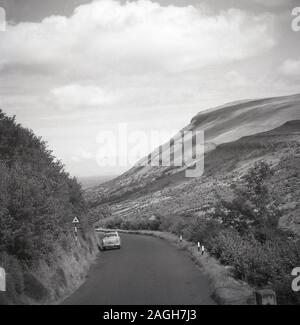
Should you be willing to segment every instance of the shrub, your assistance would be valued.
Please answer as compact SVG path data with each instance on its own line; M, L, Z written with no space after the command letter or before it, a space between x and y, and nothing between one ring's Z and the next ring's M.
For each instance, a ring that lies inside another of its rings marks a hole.
M285 238L281 238L284 242L277 243L278 238L275 238L275 241L268 241L264 243L257 241L253 235L242 236L236 231L227 229L220 232L210 247L210 252L224 264L233 266L240 278L257 287L272 287L277 291L279 302L292 303L296 300L291 289L291 278L289 275L295 266L300 264L300 249L297 244Z
M108 228L112 229L116 228L120 228L122 224L122 219L117 217L113 217L106 219L102 222L100 224L105 227Z
M299 302L292 291L290 273L294 267L300 265L300 244L294 241L290 233L279 229L278 222L281 212L276 201L273 201L265 182L273 174L269 165L265 163L258 163L245 175L243 184L239 184L235 186L233 201L225 201L220 198L214 211L206 216L209 221L198 219L190 225L191 240L204 242L212 255L219 259L223 264L233 266L239 278L259 288L270 287L276 290L279 303L292 303Z
M197 218L196 221L189 226L190 230L190 239L194 242L200 242L206 245L207 246L212 246L214 238L217 236L220 230L220 225L217 221L213 220L209 220L202 218Z
M47 289L35 275L26 272L25 274L24 272L24 280L25 286L24 293L29 297L37 301L42 301L48 298L49 298L49 293Z

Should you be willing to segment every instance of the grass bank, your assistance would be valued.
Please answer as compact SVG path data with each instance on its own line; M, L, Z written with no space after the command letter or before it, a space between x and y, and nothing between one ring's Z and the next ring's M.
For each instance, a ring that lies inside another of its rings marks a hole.
M12 257L7 254L4 258L7 279L6 283L7 291L0 293L0 304L9 305L13 304L22 305L44 305L59 304L80 287L85 280L91 265L94 261L99 251L98 246L97 237L93 231L79 237L76 243L74 237L70 238L68 248L58 244L51 255L51 260L41 260L36 264L29 266L22 264Z

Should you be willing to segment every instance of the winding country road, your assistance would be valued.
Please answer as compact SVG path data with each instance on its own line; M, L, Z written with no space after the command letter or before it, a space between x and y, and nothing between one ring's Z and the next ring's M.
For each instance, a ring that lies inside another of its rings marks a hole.
M91 268L89 275L86 281L75 293L65 300L63 304L88 305L155 305L160 304L167 305L171 304L178 305L192 304L190 305L211 304L215 304L210 296L211 292L208 278L202 274L200 270L191 260L185 251L181 251L162 240L157 238L139 235L135 235L121 234L122 242L122 246L121 250L111 250L100 253L95 264Z

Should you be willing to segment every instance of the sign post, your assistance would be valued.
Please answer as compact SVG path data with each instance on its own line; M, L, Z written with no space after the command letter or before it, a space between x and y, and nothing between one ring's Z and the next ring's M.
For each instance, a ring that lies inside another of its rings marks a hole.
M74 226L75 240L77 243L78 239L78 229L77 227L79 223L79 221L77 217L76 216L73 220L73 222L72 222Z

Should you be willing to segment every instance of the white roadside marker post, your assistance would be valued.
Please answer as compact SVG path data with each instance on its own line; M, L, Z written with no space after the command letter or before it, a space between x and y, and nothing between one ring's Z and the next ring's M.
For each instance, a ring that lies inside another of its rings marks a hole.
M77 232L77 227L75 225L75 237L76 243L78 239Z
M200 242L197 243L198 251L199 253L200 250Z
M180 243L181 243L183 239L181 234L180 236Z
M4 268L0 267L0 291L5 292L6 290L6 273Z

